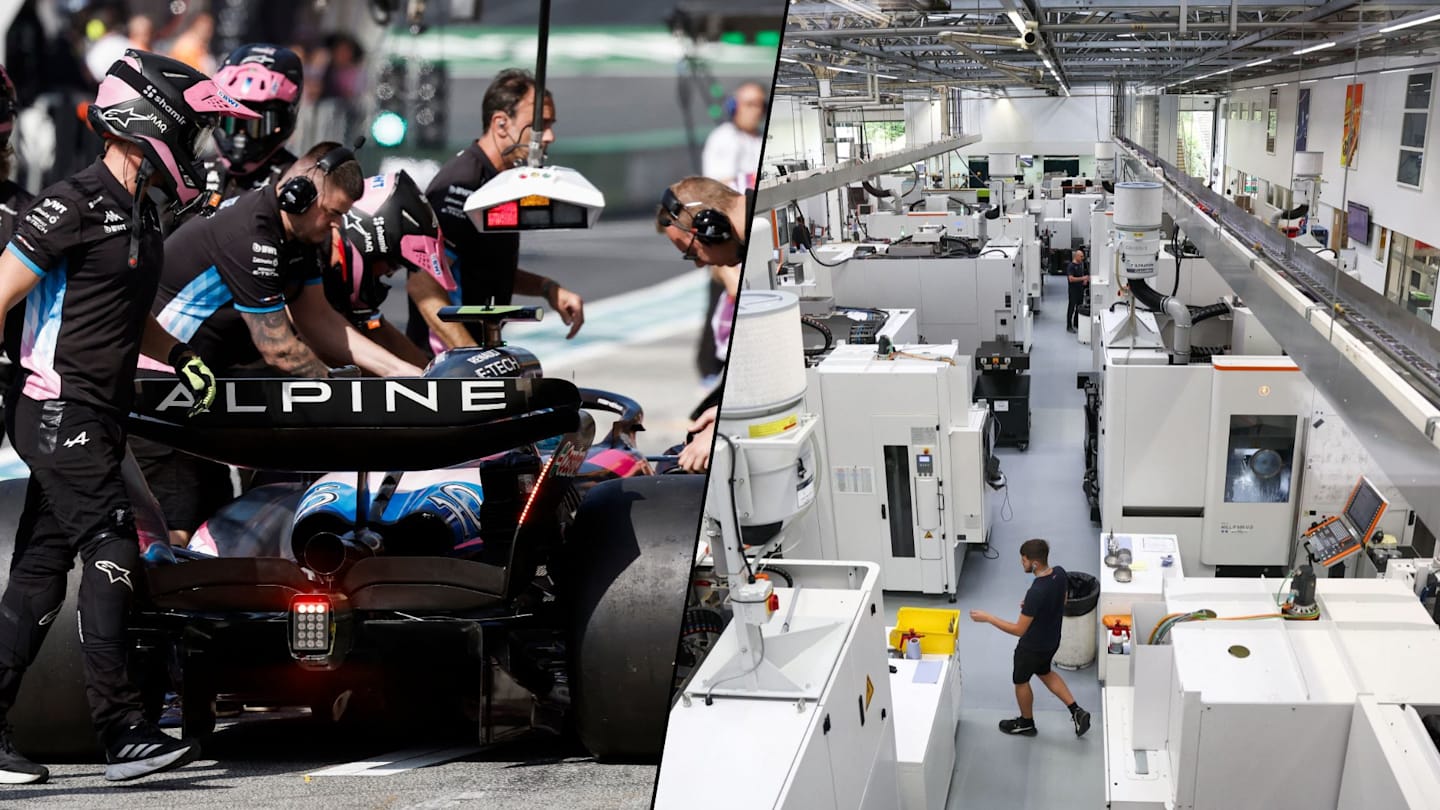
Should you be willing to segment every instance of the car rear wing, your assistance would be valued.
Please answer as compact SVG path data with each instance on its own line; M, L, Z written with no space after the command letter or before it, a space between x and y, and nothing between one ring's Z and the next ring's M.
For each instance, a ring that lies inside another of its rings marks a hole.
M347 379L232 378L219 379L216 401L209 412L187 417L193 400L187 389L173 378L136 379L136 400L127 424L131 433L193 454L240 467L297 472L433 469L455 465L574 431L579 425L581 397L573 383L558 379L471 379L414 377Z

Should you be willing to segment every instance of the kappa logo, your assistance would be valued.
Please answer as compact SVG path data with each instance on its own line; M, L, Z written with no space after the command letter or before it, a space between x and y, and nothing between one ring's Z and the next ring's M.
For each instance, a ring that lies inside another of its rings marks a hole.
M83 431L64 442L64 446L68 448L87 445L89 441L87 431Z
M104 220L105 223L114 223L123 222L125 219L112 209L110 209L105 211Z
M107 109L100 114L101 120L123 127L130 127L137 121L148 121L152 123L163 133L168 132L169 123L160 118L152 113L139 113L132 107Z
M133 585L130 578L130 571L109 560L99 560L94 563L96 568L107 575L111 584L120 582L133 591Z

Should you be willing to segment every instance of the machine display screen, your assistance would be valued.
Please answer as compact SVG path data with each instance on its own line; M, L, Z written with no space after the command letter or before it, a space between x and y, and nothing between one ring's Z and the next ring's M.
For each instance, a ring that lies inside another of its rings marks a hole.
M1286 503L1290 500L1296 433L1297 417L1292 415L1236 415L1231 417L1226 468L1225 503Z
M1387 506L1386 500L1368 480L1362 477L1352 492L1345 510L1345 516L1362 541L1369 542L1368 534Z
M1358 243L1368 245L1370 241L1370 210L1368 206L1348 201L1347 206L1346 228L1347 236Z

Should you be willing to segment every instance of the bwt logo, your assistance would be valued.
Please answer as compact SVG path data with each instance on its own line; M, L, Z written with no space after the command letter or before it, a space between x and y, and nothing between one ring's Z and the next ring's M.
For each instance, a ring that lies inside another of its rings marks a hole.
M233 414L294 413L327 405L330 410L348 407L352 414L378 410L388 414L418 407L434 413L457 410L470 413L505 409L504 382L489 380L461 380L456 384L441 386L437 380L422 381L298 380L280 382L279 402L243 401L240 385L234 382L224 382L212 411ZM185 385L178 383L154 409L160 413L173 410L188 411L194 403L193 395ZM366 382L382 382L367 387Z

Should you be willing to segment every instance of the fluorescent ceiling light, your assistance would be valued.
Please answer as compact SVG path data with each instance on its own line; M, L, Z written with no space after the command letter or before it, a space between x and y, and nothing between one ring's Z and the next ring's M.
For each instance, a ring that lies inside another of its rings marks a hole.
M1248 63L1244 67L1255 67L1266 64L1270 63L1274 60L1267 58Z
M1287 83L1283 83L1272 85L1271 86L1272 88L1276 88L1288 86L1291 83L1285 82Z
M875 73L877 74L873 74L878 78L881 78L893 80L896 80L898 77L892 75Z
M1409 73L1417 68L1398 68L1396 69L1384 70L1380 72L1380 75L1385 75L1399 73Z
M831 66L830 69L839 72L849 73L853 74L857 74L861 73L861 71L854 69L847 68L838 66Z
M1294 51L1293 50L1293 55L1302 55L1333 47L1339 44L1333 41L1329 41L1312 46Z
M782 56L778 60L784 63L798 64L798 60Z
M1006 11L1007 16L1017 29L1019 33L1023 35L1028 30L1024 18L1015 10Z
M1299 83L1303 85L1306 84L1311 84L1318 83L1319 80L1304 80Z
M1388 33L1438 20L1440 20L1440 14L1433 14L1421 18L1410 20L1387 27L1379 29L1380 33Z

